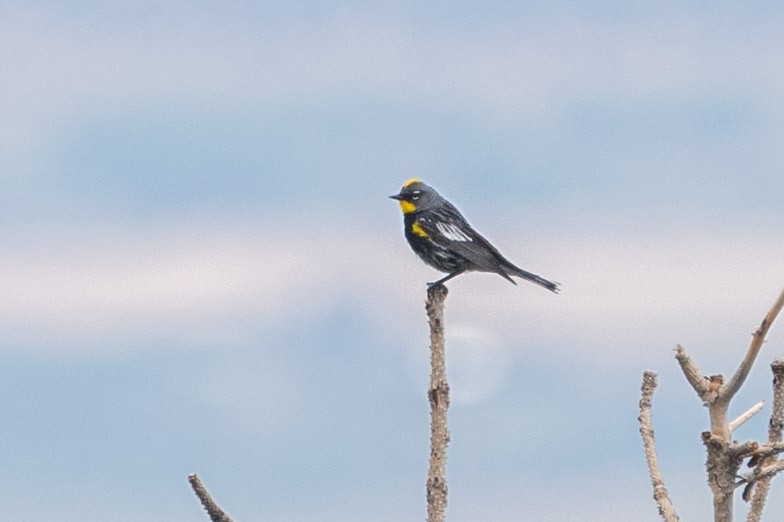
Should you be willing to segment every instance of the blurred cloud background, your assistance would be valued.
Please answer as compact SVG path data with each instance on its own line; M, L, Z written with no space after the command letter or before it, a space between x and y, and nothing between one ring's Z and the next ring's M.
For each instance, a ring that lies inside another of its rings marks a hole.
M424 519L428 432L425 282L438 277L407 248L393 195L406 178L421 177L440 190L517 265L563 283L561 295L484 274L462 276L448 286L447 351L452 394L449 520L658 520L637 430L638 389L644 368L661 373L653 412L660 462L674 503L684 519L705 519L711 508L700 436L708 417L672 358L676 342L685 345L705 373L733 373L757 325L781 289L784 173L784 6L779 4L590 2L446 4L331 2L79 2L0 2L0 320L0 482L6 494L1 520L204 520L185 476L197 470L220 504L238 520L398 521ZM784 353L780 326L775 326L733 414L771 396L768 362ZM768 410L737 431L738 439L765 437ZM775 481L766 514L781 519L784 506Z

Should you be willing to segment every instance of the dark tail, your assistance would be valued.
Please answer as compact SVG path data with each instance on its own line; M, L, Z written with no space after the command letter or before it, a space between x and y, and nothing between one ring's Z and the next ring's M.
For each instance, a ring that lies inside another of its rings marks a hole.
M559 283L552 282L537 275L518 268L515 266L510 264L509 266L503 266L499 267L500 271L498 272L505 278L514 283L514 282L509 275L514 275L539 285L557 294L561 288Z

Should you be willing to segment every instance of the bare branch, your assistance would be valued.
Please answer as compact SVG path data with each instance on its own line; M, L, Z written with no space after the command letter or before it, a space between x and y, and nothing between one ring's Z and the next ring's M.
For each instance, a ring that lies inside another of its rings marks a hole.
M681 345L677 345L675 352L676 358L686 378L701 399L709 404L715 398L715 394L711 396L710 380L702 374L686 351Z
M748 465L756 465L758 469L772 465L777 462L777 454L784 451L784 444L782 444L782 431L784 427L784 360L776 359L771 364L773 375L773 400L771 416L769 421L768 444L762 449L771 453L758 452ZM760 522L770 487L770 478L763 478L754 483L750 483L744 491L744 499L748 500L752 488L751 505L746 522Z
M731 432L757 412L761 405L756 405L730 424L728 420L728 411L730 402L745 381L758 355L770 327L784 306L784 290L753 335L751 343L738 369L729 381L725 384L723 375L715 375L707 378L702 374L684 349L679 345L676 350L676 357L687 380L708 407L710 420L710 431L702 433L708 456L706 464L708 475L708 482L713 494L714 516L715 522L731 522L733 513L733 496L735 488L739 485L736 481L739 468L746 457L753 455L752 460L757 458L759 449L756 443L732 443ZM749 481L759 481L776 473L775 468L776 464L763 468L759 467L752 473L747 476ZM743 496L746 500L751 492L752 486L747 486Z
M747 441L743 442L733 442L727 447L728 455L731 459L743 459L753 455L759 450L759 444L755 441Z
M765 479L769 479L784 470L784 461L780 460L766 467L758 467L752 472L741 475L741 480L735 485L738 486L748 483L755 483Z
M736 445L732 444L725 439L723 435L717 435L710 432L704 432L703 438L707 451L707 458L706 465L709 485L713 496L714 522L733 522L733 494L737 486L736 480L742 460L741 456L748 447L744 448L744 444ZM736 451L731 451L732 447Z
M676 349L676 358L687 380L708 407L712 433L726 442L730 442L730 431L727 416L729 401L721 400L719 392L724 383L723 375L704 376L682 346L678 345Z
M446 452L449 436L447 417L449 402L449 389L446 373L443 313L444 313L444 304L448 291L445 286L438 284L428 288L426 307L430 328L431 376L428 394L431 410L431 449L428 476L426 485L428 522L443 522L445 518L445 510L447 505Z
M773 375L773 403L771 417L769 423L768 442L772 444L781 442L784 438L784 359L776 359L771 363L771 367Z
M759 401L736 419L729 423L729 428L730 432L733 432L739 427L746 422L755 415L761 411L764 407L764 401Z
M199 499L210 518L211 522L233 522L230 516L225 513L213 500L209 493L204 486L197 475L195 473L188 476L188 480L193 490Z
M655 448L654 431L652 425L651 411L653 394L657 385L657 376L655 372L646 369L643 375L643 379L641 388L640 411L638 418L640 425L640 433L642 437L646 459L654 491L653 497L657 504L660 516L667 522L677 522L679 518L668 495L658 463Z
M720 393L721 397L727 401L733 397L741 387L749 373L760 350L770 327L775 320L784 305L784 289L759 326L752 336L752 340L750 345L744 358L736 372L726 386L722 388Z
M754 453L751 460L748 463L749 467L755 467L761 463L764 459L784 452L784 442L778 442L774 443L770 443L760 446Z

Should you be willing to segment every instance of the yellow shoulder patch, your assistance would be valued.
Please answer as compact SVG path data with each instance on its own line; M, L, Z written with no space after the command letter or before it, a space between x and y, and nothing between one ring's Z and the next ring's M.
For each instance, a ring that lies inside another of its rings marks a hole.
M423 237L421 238L426 238L428 237L428 233L423 229L419 223L415 221L412 225L412 232L418 236Z
M403 184L403 188L405 188L415 183L421 182L421 179L417 178L412 178L408 180Z

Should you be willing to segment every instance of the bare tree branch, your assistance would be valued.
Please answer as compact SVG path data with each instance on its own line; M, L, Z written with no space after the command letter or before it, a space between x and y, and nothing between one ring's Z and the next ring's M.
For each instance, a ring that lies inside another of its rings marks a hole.
M751 369L764 341L770 327L775 320L784 305L784 291L783 289L777 300L767 314L756 331L753 334L751 343L744 358L736 372L724 388L720 392L721 397L727 400L731 399L737 392L742 385Z
M754 405L734 420L729 423L729 429L732 434L735 430L750 419L764 408L764 401L760 401Z
M768 444L777 444L784 440L784 359L776 359L771 364L771 368L773 375L773 393L774 393L771 417L769 423Z
M777 453L784 451L784 444L782 444L782 431L784 427L784 360L776 359L771 364L773 376L773 405L769 425L767 446L774 451L755 461L756 470L775 464L777 460ZM744 491L744 500L748 500L752 487L754 492L751 498L751 506L747 518L747 522L760 522L770 487L770 478L757 479L756 483L750 483Z
M751 456L755 454L759 448L759 444L755 441L747 441L743 442L734 442L729 445L727 451L731 459L743 459Z
M211 522L233 522L230 516L225 513L213 500L209 493L204 486L197 475L195 473L188 476L188 480L193 490L199 499L210 518Z
M681 345L677 345L676 350L676 358L686 378L701 399L707 403L712 401L713 397L710 396L710 392L709 379L702 374L694 362Z
M643 379L641 388L640 411L638 418L640 425L640 433L642 437L646 459L654 491L653 497L658 507L659 513L665 522L678 522L679 518L668 495L658 463L655 448L655 444L651 413L653 394L657 385L657 376L655 372L646 369L643 375Z
M448 291L445 286L439 284L428 287L426 307L430 328L431 372L430 387L428 393L431 410L431 446L429 470L426 486L428 522L443 522L445 518L445 510L447 505L446 452L449 436L447 417L449 402L449 389L446 373L443 313L444 313L444 304Z
M778 460L768 466L755 468L752 472L741 475L741 480L736 483L736 487L748 483L755 483L764 479L768 479L783 471L784 471L784 461Z
M731 522L733 515L733 494L737 486L736 479L743 458L756 453L755 443L736 444L731 441L731 431L753 414L752 409L730 425L727 416L730 402L745 381L758 355L770 327L784 306L784 290L782 292L753 335L751 343L739 367L729 382L725 384L723 376L719 375L704 377L685 350L679 345L676 350L676 358L687 380L706 404L709 410L711 430L703 434L708 456L706 464L709 484L713 495L714 515L715 522ZM769 477L778 472L775 463L764 468L759 467L745 477L749 483L756 482ZM747 486L744 496L745 500L751 492L751 486Z
M705 442L708 455L706 462L708 481L713 496L714 516L714 522L733 522L733 494L736 487L735 480L742 461L740 457L733 456L729 450L730 443L722 437L706 432L708 436Z
M724 383L723 375L704 376L682 346L678 345L676 349L676 358L687 380L708 407L712 433L726 441L730 441L730 434L729 423L727 419L727 413L729 405L729 400L720 400L720 390Z
M748 463L748 467L756 467L765 458L784 452L784 442L769 443L759 446L758 450L752 455L752 459Z

